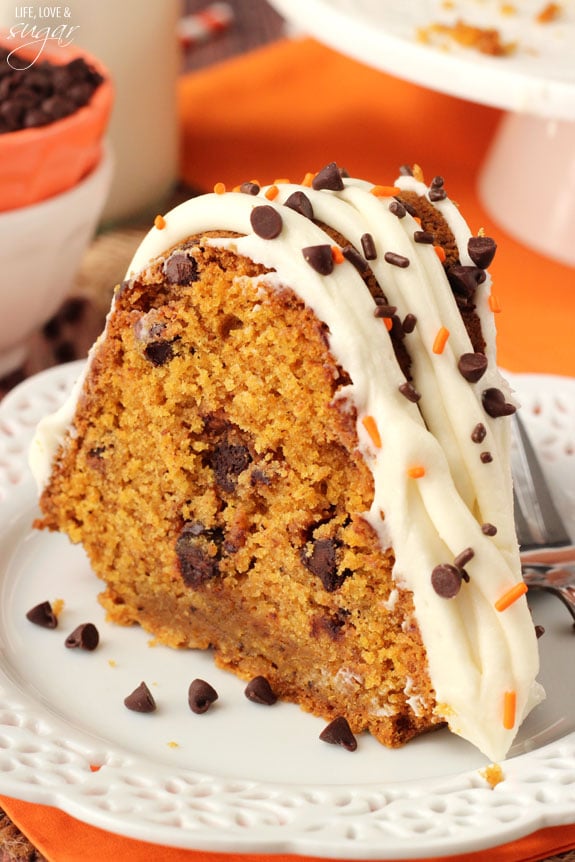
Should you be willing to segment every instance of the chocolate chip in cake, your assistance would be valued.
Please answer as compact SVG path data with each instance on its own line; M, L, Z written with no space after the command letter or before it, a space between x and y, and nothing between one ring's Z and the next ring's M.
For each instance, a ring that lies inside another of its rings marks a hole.
M402 322L402 328L404 333L408 334L412 333L415 328L417 321L416 316L410 313L408 313Z
M482 353L470 353L463 353L458 362L458 369L460 373L468 382L473 383L479 381L486 371L488 364L487 357Z
M448 564L440 564L435 567L432 572L431 579L432 586L435 591L440 597L449 599L454 597L460 592L462 578L461 573L455 566Z
M410 382L405 382L399 386L399 391L405 398L411 402L415 403L419 401L421 397L421 395Z
M26 618L31 622L39 626L50 629L56 628L58 624L58 620L49 601L44 601L31 608L26 614Z
M281 233L283 222L280 213L273 207L269 205L262 205L254 208L250 215L250 222L255 234L264 239L274 239Z
M497 388L493 387L485 390L482 394L482 400L483 406L487 414L493 418L497 418L510 415L516 412L516 407L506 401L503 392Z
M397 267L402 268L407 268L410 264L409 258L394 252L386 252L384 256L385 261L390 264Z
M418 230L413 233L413 238L416 243L425 244L434 244L435 240L434 234L428 231L422 230Z
M496 242L492 238L484 236L470 237L467 248L468 253L474 264L482 269L487 268L492 262L496 252L497 246Z
M194 532L194 525L185 525L176 542L176 554L181 575L185 583L189 586L195 588L211 580L219 575L219 563L221 556L216 547L216 554L210 553L208 545L201 544L196 540L199 534Z
M342 249L342 254L358 271L362 275L366 274L369 270L369 265L366 260L358 250L351 245L345 245Z
M373 260L377 258L377 252L375 244L373 237L370 233L365 233L361 236L360 240L364 256L366 260Z
M274 692L269 682L265 677L260 675L252 679L245 688L244 693L247 699L253 702L264 705L271 705L275 704L277 700L277 696Z
M160 340L151 342L144 348L144 354L147 360L151 362L154 366L159 367L164 365L172 359L174 355L172 344L168 341L164 340Z
M447 276L453 291L458 294L468 299L473 296L479 284L485 282L486 274L484 270L474 266L456 264L447 269Z
M229 492L234 492L238 476L248 467L252 460L249 450L246 445L230 443L225 439L217 443L208 457L208 463L214 472L217 485L222 489Z
M192 256L184 252L176 251L164 262L163 268L166 281L170 284L175 284L185 286L189 285L197 281L199 277L197 262Z
M333 745L339 745L349 751L355 751L357 748L357 741L351 730L350 726L347 720L344 716L338 716L326 726L319 736L320 740Z
M296 191L289 196L285 202L284 205L288 207L306 218L313 219L314 214L313 211L313 207L307 195L301 191Z
M481 529L484 535L493 536L497 534L497 528L492 524L487 522L481 525Z
M319 171L312 181L312 187L316 190L326 189L336 191L342 190L344 186L339 168L335 162L331 162Z
M490 451L485 451L480 454L480 458L481 462L485 464L490 463L493 461L493 457Z
M245 182L240 185L239 190L241 193L253 195L258 195L260 190L260 186L254 182Z
M475 443L482 443L486 436L487 432L484 423L477 423L473 430L471 434L471 440Z
M155 711L157 707L155 700L146 683L142 681L139 686L124 699L124 704L129 710L142 713L150 713Z
M99 633L95 625L91 623L87 623L77 626L71 634L65 639L65 646L68 648L76 648L91 651L95 650L99 643Z
M304 550L301 555L302 561L306 568L319 578L326 591L334 593L352 573L348 568L341 573L338 572L336 552L339 544L334 538L321 538L313 541L311 554L306 554Z
M189 687L188 694L188 701L191 711L197 714L204 714L218 698L218 693L209 683L202 679L196 678L192 682Z
M308 264L317 272L321 275L328 275L333 271L334 265L331 246L326 244L311 246L302 248L303 255Z
M390 212L398 218L404 218L407 212L407 211L404 205L400 200L394 199L389 205Z

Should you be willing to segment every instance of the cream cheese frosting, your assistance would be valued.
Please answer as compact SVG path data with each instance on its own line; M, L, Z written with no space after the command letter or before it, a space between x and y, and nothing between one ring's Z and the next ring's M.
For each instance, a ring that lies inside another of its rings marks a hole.
M416 618L426 650L438 713L455 733L475 744L491 761L504 758L524 717L545 695L536 680L539 664L535 631L525 597L520 592L522 580L514 523L509 455L510 439L509 417L487 415L482 393L497 388L508 403L513 397L496 366L493 315L488 304L491 285L488 275L476 290L475 301L486 344L487 369L479 381L470 384L457 367L460 357L474 351L440 259L432 244L413 240L420 227L408 211L400 219L390 208L395 191L374 194L371 183L344 177L339 188L316 189L285 182L256 195L237 192L204 195L177 206L148 232L130 264L127 278L137 276L151 261L190 236L211 231L234 232L240 236L211 238L205 242L230 249L274 271L260 277L270 286L290 286L327 326L330 350L336 361L348 372L351 382L339 389L337 400L356 409L358 446L374 478L374 497L366 518L378 534L383 548L393 547L396 586L412 591ZM382 321L374 315L375 302L355 266L343 256L325 275L311 266L302 249L338 246L320 225L328 225L359 250L366 235L372 237L376 256L368 261L372 272L400 318L413 314L418 322L406 338L411 359L412 386L422 396L414 402L400 392L406 380ZM75 406L82 384L81 379L62 410L40 423L30 453L30 464L40 487L47 482L54 456L72 422ZM453 232L462 265L473 265L467 248L471 234L457 207L446 197L433 202ZM452 598L433 585L432 572L443 565L456 570L463 553L465 578ZM270 239L253 230L252 213L263 205L280 214L280 233ZM395 187L430 198L428 186L412 176L400 176ZM304 193L313 210L313 220L284 204L296 192ZM500 611L499 603L519 588L519 598ZM444 348L438 353L436 339L440 330L449 332ZM476 425L485 429L480 445L471 438Z

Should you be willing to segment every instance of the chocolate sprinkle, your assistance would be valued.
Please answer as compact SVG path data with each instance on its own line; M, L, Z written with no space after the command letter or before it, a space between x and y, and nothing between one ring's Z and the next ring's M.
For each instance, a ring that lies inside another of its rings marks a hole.
M485 451L480 454L480 458L481 462L485 464L490 463L493 461L493 457L491 453L489 451Z
M481 529L483 534L489 536L493 536L497 534L497 528L492 524L487 522L482 525Z
M374 311L374 316L378 318L391 318L395 314L397 310L397 306L392 306L385 303L378 298L376 298L376 307Z
M308 264L317 272L321 275L328 275L333 271L334 265L331 248L331 246L326 244L311 246L302 248L303 255Z
M502 391L497 388L488 388L482 394L482 400L483 406L487 414L493 418L497 418L510 415L516 412L516 407L505 401L505 397Z
M260 675L252 679L245 688L244 693L247 699L253 702L264 705L272 705L276 703L277 697L268 681L265 677Z
M415 328L417 321L417 317L409 312L405 317L402 323L402 328L404 333L408 334L412 333Z
M475 443L481 443L485 439L487 432L485 426L481 423L477 423L473 430L471 434L471 440Z
M286 206L307 218L313 219L314 214L311 202L305 193L301 191L296 191L288 197L284 204Z
M457 569L462 570L466 565L475 555L475 553L472 548L468 547L454 558L454 565Z
M458 369L460 373L468 382L473 383L479 381L487 369L488 363L487 357L481 353L466 353L462 354L458 362Z
M431 181L430 186L433 188L440 188L444 186L444 178L440 175L436 175Z
M195 259L187 253L179 252L174 252L164 263L164 274L168 283L186 286L198 280L199 276L197 263Z
M459 593L462 579L461 573L455 566L448 564L440 564L433 569L431 577L432 586L435 591L440 597L449 599L454 597Z
M283 222L280 214L274 207L267 205L254 207L250 215L250 222L255 233L263 239L274 239L281 233Z
M202 679L196 677L189 686L188 695L188 701L191 711L197 714L202 714L206 712L214 702L218 699L218 695L215 689L208 683Z
M335 162L331 162L319 171L312 181L312 187L316 190L320 190L324 189L336 191L343 190L344 186L339 168Z
M415 403L419 401L421 397L421 395L414 387L411 383L407 382L400 385L399 388L400 393L411 402Z
M399 174L403 176L413 176L413 170L411 166L407 164L405 164L400 166L399 170Z
M356 248L351 245L347 245L342 248L342 255L357 269L360 274L366 274L369 270L369 265L365 259Z
M50 629L56 628L58 624L58 620L49 601L44 601L31 608L26 614L26 618L31 622L39 626Z
M409 258L394 252L386 252L384 256L385 261L392 265L402 268L407 268L410 264Z
M479 236L477 237L471 237L468 241L467 251L474 264L483 269L490 265L495 255L497 247L496 243L491 237Z
M429 191L428 197L431 202L436 202L447 199L447 194L445 189L437 187L435 188L431 187Z
M390 212L400 219L405 217L407 211L405 207L401 201L394 199L389 205Z
M140 685L124 699L125 706L130 710L142 713L150 713L156 710L156 703L146 683L142 681Z
M363 252L366 260L373 260L377 258L377 252L375 244L373 237L370 233L366 233L361 236L361 243Z
M241 193L249 194L254 196L258 194L260 190L260 186L256 183L252 182L245 182L241 184L239 189Z
M357 741L351 730L350 726L347 720L344 716L338 716L326 726L319 736L319 739L329 744L339 745L349 751L355 751L357 748Z
M71 634L65 639L65 646L68 648L77 648L89 651L95 650L99 642L99 634L95 625L91 623L87 623L77 626Z
M427 244L433 244L435 240L433 233L426 231L422 230L414 231L413 238L416 243Z

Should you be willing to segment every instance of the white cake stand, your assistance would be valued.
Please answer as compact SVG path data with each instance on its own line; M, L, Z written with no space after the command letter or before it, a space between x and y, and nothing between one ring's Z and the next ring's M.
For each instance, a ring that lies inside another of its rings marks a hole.
M403 3L386 0L269 0L288 21L333 48L368 65L429 88L507 111L478 177L478 191L483 204L495 221L524 244L564 263L575 266L575 245L572 226L575 220L575 0L563 0L557 20L542 24L535 19L547 0L515 0L513 12L504 13L502 0L407 0ZM458 20L482 28L497 28L502 44L515 44L513 52L496 58L459 46L435 34L435 44L424 44L417 33L435 23L452 24Z

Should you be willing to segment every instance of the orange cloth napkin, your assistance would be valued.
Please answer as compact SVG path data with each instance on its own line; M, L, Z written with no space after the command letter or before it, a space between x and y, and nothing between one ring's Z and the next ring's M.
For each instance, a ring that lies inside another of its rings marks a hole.
M195 188L210 190L217 180L230 186L254 177L265 183L281 176L295 180L333 160L354 174L385 184L393 180L400 164L418 162L428 176L444 174L449 195L458 201L473 230L482 227L500 243L494 266L495 289L504 312L498 316L501 365L513 371L575 375L575 341L571 332L575 314L575 269L551 262L504 235L482 209L476 194L477 172L499 121L499 111L454 99L398 80L345 58L311 40L282 42L219 66L181 79L180 106L182 133L182 179ZM9 799L0 799L0 804L19 827L51 862L98 862L105 858L136 862L159 859L163 862L295 862L303 857L216 854L165 848L108 833L80 822L58 810ZM482 862L488 853L490 862L532 862L575 847L575 825L540 830L533 835L488 851L449 857L450 862Z

